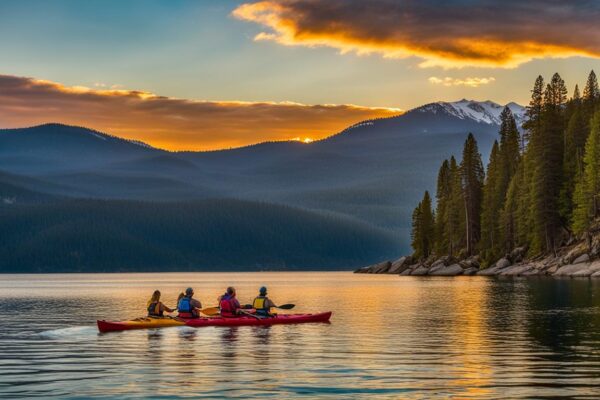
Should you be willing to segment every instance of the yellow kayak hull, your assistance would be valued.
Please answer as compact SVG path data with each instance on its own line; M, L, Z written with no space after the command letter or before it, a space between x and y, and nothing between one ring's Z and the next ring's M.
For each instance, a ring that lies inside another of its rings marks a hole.
M165 318L146 317L138 318L134 320L115 322L102 320L98 320L97 322L100 332L119 331L123 330L144 329L160 328L165 327L180 326L185 325L184 321L177 318L163 317Z

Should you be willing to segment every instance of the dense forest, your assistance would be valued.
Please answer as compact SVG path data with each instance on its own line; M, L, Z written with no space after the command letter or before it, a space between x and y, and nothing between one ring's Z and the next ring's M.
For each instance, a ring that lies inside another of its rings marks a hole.
M416 258L451 255L459 258L479 254L485 267L516 247L526 247L530 256L552 253L575 238L588 238L599 210L600 178L600 93L596 76L593 70L589 75L582 95L577 84L570 99L565 83L559 74L554 74L547 84L541 75L535 81L524 124L520 131L509 108L504 108L498 141L494 142L486 171L475 139L470 133L465 141L461 162L453 157L443 162L439 170L434 204L431 196L427 191L414 211L412 219L412 246Z
M256 202L229 200L211 200L171 203L107 200L62 200L33 204L0 204L0 272L81 272L223 270L347 269L371 262L383 254L391 256L397 252L397 242L386 232L358 222L290 207Z

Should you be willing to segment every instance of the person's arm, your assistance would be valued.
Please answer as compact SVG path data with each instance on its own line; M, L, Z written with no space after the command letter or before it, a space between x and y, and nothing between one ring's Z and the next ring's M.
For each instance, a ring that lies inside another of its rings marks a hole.
M200 301L196 299L193 299L192 304L193 307L199 310L202 309L202 305Z
M168 307L162 303L161 302L161 307L164 313L165 310L166 312L171 313L175 311L175 310L172 309Z
M278 307L276 305L271 299L267 298L265 301L267 309L268 308Z
M241 305L236 297L233 299L234 305L234 309L235 307L236 314L241 314L243 313Z

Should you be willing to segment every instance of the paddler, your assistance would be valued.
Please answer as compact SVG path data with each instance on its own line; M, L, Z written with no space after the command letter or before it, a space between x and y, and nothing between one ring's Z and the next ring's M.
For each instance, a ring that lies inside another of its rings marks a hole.
M244 314L241 309L241 306L239 302L236 297L236 291L234 287L228 287L225 294L219 297L219 305L221 316L226 317L235 317L241 314Z
M174 310L169 308L160 301L161 293L159 290L155 290L151 298L147 304L148 316L155 317L163 317L165 311L169 313L173 312Z
M178 302L178 316L182 318L198 318L200 314L200 310L202 307L201 302L198 300L193 298L194 294L194 290L190 287L186 289L185 294Z
M256 314L260 316L273 316L269 310L273 307L277 307L274 302L267 297L267 288L264 286L259 289L259 295L254 299L253 303L253 307L256 311Z

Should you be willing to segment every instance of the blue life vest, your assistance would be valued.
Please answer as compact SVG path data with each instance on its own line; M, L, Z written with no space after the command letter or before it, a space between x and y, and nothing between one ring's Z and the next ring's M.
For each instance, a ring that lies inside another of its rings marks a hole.
M187 313L191 313L193 312L193 308L191 304L191 298L190 298L186 296L186 297L181 298L178 304L178 311L181 312Z

